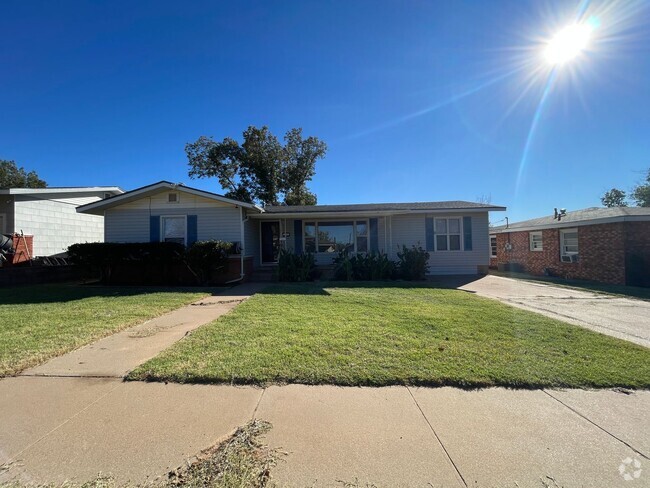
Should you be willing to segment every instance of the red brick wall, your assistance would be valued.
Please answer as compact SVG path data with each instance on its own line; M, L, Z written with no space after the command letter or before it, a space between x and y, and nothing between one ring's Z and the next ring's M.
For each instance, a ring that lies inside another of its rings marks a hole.
M551 229L543 230L543 251L530 251L529 231L497 234L497 259L491 261L491 265L510 263L520 264L525 272L536 275L543 275L547 267L553 275L569 279L583 279L615 284L625 284L625 265L626 231L624 223L612 223L577 227L578 233L579 259L577 263L564 263L560 261L560 240L559 229ZM511 252L505 249L508 242L513 246Z
M33 235L26 235L22 236L19 234L12 234L13 247L16 253L6 257L10 260L4 264L7 266L15 265L24 262L30 261L31 257L33 257Z

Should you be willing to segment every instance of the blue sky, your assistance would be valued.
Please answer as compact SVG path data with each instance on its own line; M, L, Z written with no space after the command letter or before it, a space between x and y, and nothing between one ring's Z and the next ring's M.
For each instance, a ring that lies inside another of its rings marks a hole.
M552 213L553 206L574 209L599 205L599 196L612 185L629 190L650 166L650 11L639 1L588 2L587 15L597 15L600 25L586 54L561 69L541 111L525 158L524 149L549 70L540 57L541 42L575 18L578 1L350 1L156 2L4 2L0 7L0 156L37 171L51 186L116 185L129 189L165 179L219 192L216 180L189 180L184 145L202 135L239 138L247 125L267 125L278 135L295 126L328 142L329 150L310 186L322 203L446 200L491 196L492 203L508 206L510 221Z

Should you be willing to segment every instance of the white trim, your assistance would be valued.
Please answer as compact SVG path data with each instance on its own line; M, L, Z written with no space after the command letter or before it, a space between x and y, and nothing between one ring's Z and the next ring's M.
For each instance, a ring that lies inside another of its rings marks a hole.
M235 200L208 192L163 181L118 195L106 200L102 200L77 207L77 212L82 213L93 213L100 214L105 209L120 205L124 203L140 199L149 194L156 193L160 190L169 189L175 191L182 192L225 203L257 211L261 213L264 210L255 205Z
M532 252L538 252L543 251L543 232L541 231L533 231L529 232L529 250ZM538 242L533 238L538 237L539 237L539 243L540 247L535 247L535 242Z
M302 239L303 249L298 252L305 252L305 226L307 221L315 223L315 252L311 253L317 256L319 255L324 256L331 256L336 253L324 252L318 252L319 245L318 236L318 222L340 222L342 219L302 219ZM362 217L360 218L350 216L344 221L351 221L353 226L354 238L354 249L353 253L356 254L360 252L357 249L357 243L358 237L356 227L358 222L362 221L366 223L367 232L366 236L367 242L367 248L366 253L370 252L370 231L369 218Z
M266 212L250 216L255 219L276 219L280 218L295 219L310 219L314 220L335 219L348 219L368 217L366 218L398 215L421 214L464 214L482 213L492 211L505 211L505 207L498 207L496 208L474 208L470 209L454 208L423 210L355 210L331 212L325 211L293 212L280 213Z
M188 242L188 232L187 219L187 215L178 214L174 215L159 215L160 222L159 227L159 242L164 242L164 218L183 218L185 227L184 246L187 246Z
M490 234L489 237L490 257L491 258L497 258L498 248L497 234ZM495 239L495 254L492 254L492 239Z
M464 251L464 239L463 216L450 216L446 217L433 218L434 236L434 252L451 252L451 253ZM446 220L447 232L443 235L447 235L447 249L439 250L437 244L437 237L439 234L437 231L436 220ZM460 248L456 250L449 249L450 245L450 235L459 235L459 240ZM453 233L453 234L449 232L449 220L453 219L459 221L459 233Z
M97 186L95 187L57 187L35 188L18 188L0 189L0 194L9 195L13 195L17 194L21 195L36 194L72 193L113 193L117 195L124 193L124 190L116 186Z
M566 256L579 255L579 251L580 247L579 242L579 234L577 228L569 228L565 229L561 229L559 233L560 245L560 256ZM565 252L564 247L565 247L564 242L564 235L568 233L576 233L577 237L576 238L576 245L578 248L578 252L569 251L571 252Z

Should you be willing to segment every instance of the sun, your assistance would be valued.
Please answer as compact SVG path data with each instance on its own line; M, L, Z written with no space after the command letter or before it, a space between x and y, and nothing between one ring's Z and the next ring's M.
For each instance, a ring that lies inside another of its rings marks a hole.
M544 56L547 62L552 65L558 65L563 64L579 56L588 46L591 39L594 26L589 23L582 23L567 26L556 34L548 43L544 51Z

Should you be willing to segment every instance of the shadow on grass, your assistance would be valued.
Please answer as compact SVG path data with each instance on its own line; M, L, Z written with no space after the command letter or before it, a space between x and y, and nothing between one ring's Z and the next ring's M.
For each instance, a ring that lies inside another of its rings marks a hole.
M24 286L6 289L0 291L0 305L42 304L49 303L64 303L89 298L101 297L103 298L137 296L144 296L154 293L208 293L215 295L222 293L228 289L224 287L162 287L152 286L146 287L124 286L104 286L96 284L89 285L73 284L48 284L42 285Z
M380 281L327 281L292 283L275 283L259 292L259 294L280 295L284 294L295 295L322 295L327 296L331 294L326 290L331 288L362 289L407 289L418 288L441 289L455 289L483 278L483 275L455 275L453 276L444 276L430 277L426 280L422 281L386 280Z

